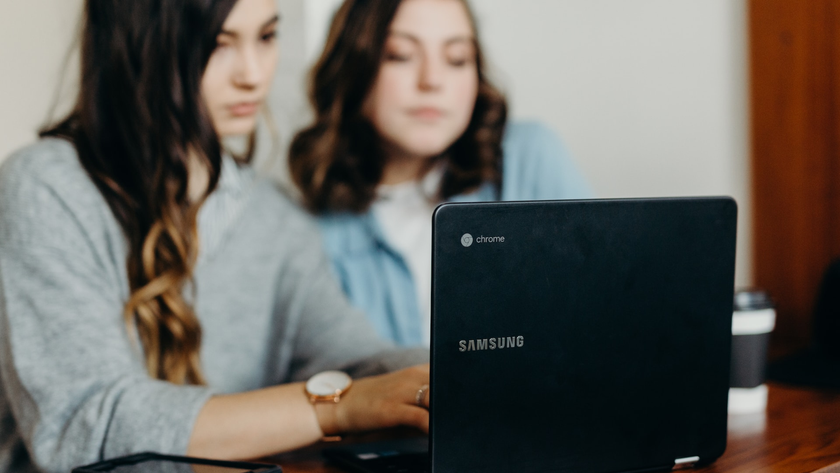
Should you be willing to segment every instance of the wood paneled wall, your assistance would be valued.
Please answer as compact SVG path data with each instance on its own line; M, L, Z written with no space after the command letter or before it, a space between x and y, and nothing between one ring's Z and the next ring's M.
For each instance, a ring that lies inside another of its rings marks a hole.
M757 286L767 289L777 302L778 320L773 342L776 353L784 353L805 346L810 340L813 302L822 273L831 259L840 256L840 0L749 0L750 72L751 87L752 181L754 213L754 278Z

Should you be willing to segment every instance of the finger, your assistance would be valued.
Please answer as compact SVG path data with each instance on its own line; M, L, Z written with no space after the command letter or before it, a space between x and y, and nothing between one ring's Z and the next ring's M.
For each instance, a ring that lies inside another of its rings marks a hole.
M414 368L420 372L423 373L428 376L430 373L430 364L428 363L424 363L426 364L416 365Z
M404 405L399 410L398 415L397 415L401 425L403 425L418 428L427 434L429 430L429 412L425 409L415 405Z
M424 384L418 386L413 384L408 384L401 390L407 394L411 392L411 397L405 400L405 402L416 406L428 409L429 403L429 392L430 388L427 379Z
M430 405L430 389L426 389L422 401L423 406L427 409L429 409Z

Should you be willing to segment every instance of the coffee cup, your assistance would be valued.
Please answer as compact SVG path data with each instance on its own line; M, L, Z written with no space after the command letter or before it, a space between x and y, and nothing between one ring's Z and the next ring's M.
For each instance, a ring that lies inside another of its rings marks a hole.
M774 304L766 292L754 289L736 291L734 299L732 329L732 344L729 401L729 414L741 414L761 412L766 409L768 393L765 381L768 348L771 333L775 325L776 314Z

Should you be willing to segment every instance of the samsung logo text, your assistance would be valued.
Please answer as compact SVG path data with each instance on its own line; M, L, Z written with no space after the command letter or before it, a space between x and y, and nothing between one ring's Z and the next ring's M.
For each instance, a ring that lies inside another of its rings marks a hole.
M461 340L459 343L459 352L492 350L514 348L520 348L524 346L524 336L519 336L515 337L505 337L470 340Z

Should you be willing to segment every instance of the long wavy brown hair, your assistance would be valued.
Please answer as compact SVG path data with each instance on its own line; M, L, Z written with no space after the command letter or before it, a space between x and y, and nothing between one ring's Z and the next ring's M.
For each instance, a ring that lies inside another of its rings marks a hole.
M301 191L305 204L314 212L350 211L359 213L367 210L375 196L386 162L380 138L370 121L363 116L362 108L379 72L390 27L402 0L346 0L334 16L323 53L311 72L309 98L315 113L314 123L297 134L291 143L289 155L289 169L293 181ZM477 38L475 46L479 86L475 107L467 130L439 157L447 161L438 197L445 199L477 187L490 181L500 188L502 177L502 155L501 142L507 116L507 107L505 97L489 80L481 47ZM467 10L475 33L476 31L474 16L465 0L461 0Z
M201 326L191 304L183 296L190 289L198 249L197 213L204 200L217 185L221 169L221 145L200 94L201 79L224 22L237 0L87 0L82 32L80 89L73 112L56 124L43 128L39 135L65 138L74 144L83 167L98 187L126 235L128 244L127 271L131 294L124 308L124 317L131 337L135 330L144 351L146 368L150 376L175 383L205 384L200 362ZM192 202L187 195L189 162L196 159L209 171L210 181L202 199Z

